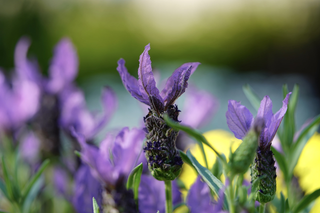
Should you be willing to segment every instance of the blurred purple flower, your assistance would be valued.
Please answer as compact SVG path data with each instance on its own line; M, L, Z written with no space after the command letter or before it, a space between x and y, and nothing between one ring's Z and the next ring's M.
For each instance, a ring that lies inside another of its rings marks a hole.
M210 190L210 189L206 183L205 183L201 180L201 176L198 176L196 180L189 190L186 203L189 208L191 213L198 213L202 212L215 213L221 213L226 212L228 211L223 211L224 191L225 193L226 186L222 188L219 192L219 197L218 202L213 202L211 197Z
M190 76L196 69L200 63L196 62L190 63L186 63L181 66L177 69L174 72L168 79L164 88L160 93L157 87L152 70L150 57L148 53L150 49L150 43L145 48L144 52L140 56L139 63L140 61L138 72L139 80L135 79L134 77L129 74L125 66L125 61L122 59L119 60L117 69L121 77L123 83L125 87L132 96L141 102L149 106L155 110L159 112L166 111L168 107L174 103L176 99L184 93L188 85L187 82Z
M54 55L49 68L49 80L42 77L39 71L39 68L35 60L28 60L27 55L28 49L31 43L28 38L23 37L18 41L15 51L15 64L16 70L18 74L21 78L30 80L37 84L43 91L52 94L57 94L62 91L65 87L70 85L74 80L78 72L78 60L77 56L76 51L70 40L66 38L60 40L56 46L54 50Z
M199 212L214 212L214 205L211 198L210 191L210 190L207 184L201 181L201 176L198 176L198 177L195 182L191 187L188 193L187 199L186 203L192 213Z
M82 165L78 170L75 176L74 191L74 193L72 201L74 207L78 213L86 213L93 212L92 202L92 198L94 197L101 208L102 204L102 194L103 188L100 182L97 180L91 175L90 168L88 165Z
M86 163L92 168L92 172L95 177L103 183L108 185L109 184L114 185L120 176L128 177L135 164L142 149L143 141L146 133L142 130L134 128L130 130L126 127L119 132L117 136L110 134L102 141L99 148L86 144L84 137L76 133L75 133L81 145L82 149L81 154L82 160Z
M105 125L109 121L117 106L117 100L115 94L112 89L108 87L104 87L102 91L102 95L101 99L103 107L103 116L98 116L94 114L87 109L85 99L83 93L78 89L74 87L70 87L64 91L61 96L61 103L62 107L61 112L60 122L62 126L65 130L69 131L70 127L73 127L76 131L84 136L88 140L92 139Z
M199 128L206 124L211 119L213 115L217 110L219 104L217 99L207 92L202 90L198 90L198 89L192 86L193 87L189 87L188 92L186 92L186 97L183 110L180 117L181 119L183 124L186 125L190 126L193 128Z
M21 126L33 116L36 112L38 108L39 104L40 91L36 85L30 81L23 79L18 76L14 76L12 80L11 85L7 83L5 78L2 72L0 70L0 98L1 102L0 107L0 130L7 131L11 131Z
M261 102L258 112L257 117L263 118L265 122L265 128L261 131L260 140L260 146L265 148L271 146L271 143L275 135L286 112L290 94L289 92L283 101L283 105L277 113L273 114L272 109L272 102L269 96L265 96ZM228 127L234 134L236 138L241 139L244 137L252 125L253 123L253 117L249 110L238 102L230 99L228 106L228 110L226 114Z
M160 213L164 213L165 211L165 186L163 181L159 181L154 178L154 177L146 175L142 175L140 184L139 189L139 207L140 213L144 213L155 212L159 211ZM176 181L172 181L172 198L173 206L178 204L182 202L181 194L178 187Z
M31 165L34 165L39 162L39 158L40 158L39 154L40 146L40 142L33 132L28 132L22 139L20 144L19 149L23 159L28 163Z

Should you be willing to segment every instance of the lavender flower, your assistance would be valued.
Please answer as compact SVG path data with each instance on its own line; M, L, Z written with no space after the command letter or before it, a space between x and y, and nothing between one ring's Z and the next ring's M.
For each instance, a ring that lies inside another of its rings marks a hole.
M28 49L30 45L30 41L26 38L21 38L16 46L15 55L15 66L19 77L32 82L37 85L38 89L41 91L40 108L34 118L32 124L34 129L42 144L41 148L43 156L60 155L60 134L59 123L61 107L59 97L62 91L70 85L76 76L78 68L78 61L75 49L69 39L62 39L55 48L54 55L49 68L49 77L48 79L41 76L38 65L35 60L28 60L27 55Z
M61 112L60 123L65 130L69 133L70 127L72 127L78 132L82 134L87 140L91 140L106 124L110 119L112 115L117 107L117 100L115 94L112 89L108 87L104 87L102 91L101 100L103 107L103 114L100 116L95 115L87 109L85 99L83 94L80 90L75 87L70 86L63 91L60 97L61 103Z
M210 121L217 110L219 105L218 100L212 95L206 91L200 90L193 86L191 86L186 93L186 96L183 108L183 112L182 112L180 117L183 125L191 126L192 128L196 129L200 128L206 124ZM181 150L185 150L187 146L195 142L183 132L178 135L176 146Z
M1 102L0 107L0 131L9 132L11 133L20 127L34 115L38 109L39 105L40 90L38 88L34 83L26 79L21 78L16 75L9 84L1 71L0 70L0 98Z
M270 201L274 198L276 189L276 169L274 165L275 163L272 152L270 149L272 141L286 112L290 94L289 92L283 101L283 105L277 113L273 114L272 109L272 100L266 95L261 102L258 112L257 117L262 118L265 122L265 126L262 130L259 139L259 143L255 159L251 169L251 173L252 183L258 185L255 199L260 202L265 203ZM234 134L236 138L241 139L247 134L253 123L253 116L246 107L235 101L231 100L228 105L228 110L226 114L228 127Z
M219 193L219 199L217 203L214 203L211 198L210 189L206 183L205 183L201 180L201 176L198 176L196 180L189 190L186 203L189 208L191 213L205 212L212 213L223 213L223 206L224 194L225 188L221 189Z
M117 69L125 87L132 96L141 102L149 106L150 106L149 112L144 119L145 125L148 132L146 145L144 149L148 164L149 169L154 177L159 180L174 180L179 174L183 163L180 157L179 153L176 149L175 144L178 132L168 127L163 119L163 115L166 114L172 119L177 122L179 113L178 107L173 105L176 99L185 92L188 85L187 82L190 76L196 69L199 63L187 63L176 69L170 78L169 77L164 88L160 93L157 87L152 70L150 57L148 53L150 49L149 43L140 57L138 70L139 80L136 79L129 74L125 66L125 61L122 59L119 60Z
M143 140L145 134L143 130L135 129L129 130L128 128L124 128L115 136L109 134L104 141L102 141L99 148L86 143L84 137L75 133L74 134L78 139L82 147L81 156L83 161L91 167L91 172L94 177L102 183L104 189L103 194L103 208L108 210L116 209L121 212L136 212L136 205L133 198L133 194L132 190L127 190L125 186L126 180L129 174L135 165L142 148Z
M90 168L88 165L82 165L78 170L75 176L74 190L74 194L72 199L72 203L74 207L78 213L85 213L92 212L92 197L94 197L100 207L102 204L102 196L103 188L100 182L95 178L91 175Z
M141 182L139 188L139 207L140 213L144 213L155 212L159 211L160 213L164 213L165 211L165 186L163 181L159 181L155 179L151 176L146 175L142 175L141 178ZM172 181L172 199L173 205L176 205L182 202L181 194L177 185L176 181Z

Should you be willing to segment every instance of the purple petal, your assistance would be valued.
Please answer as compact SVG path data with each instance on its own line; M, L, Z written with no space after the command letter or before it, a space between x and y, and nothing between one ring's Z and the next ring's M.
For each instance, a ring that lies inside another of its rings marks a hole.
M166 107L173 104L177 98L183 94L188 86L188 82L187 82L190 76L196 69L200 63L196 62L189 62L191 63L186 63L181 66L175 70L171 76L168 79L166 83L165 87L161 92L161 96L163 99Z
M102 96L103 112L104 110L102 117L98 119L96 119L96 123L94 128L92 129L90 134L87 138L91 138L95 135L107 124L111 117L114 113L117 107L117 100L116 96L114 92L111 88L107 87L104 87L102 92Z
M117 136L115 140L115 144L112 153L113 153L113 157L115 170L122 174L126 175L127 177L135 165L136 162L142 150L143 141L145 137L145 133L144 131L140 129L134 128L130 130L127 128L123 128Z
M165 211L165 186L163 181L159 181L152 177L153 176L142 175L140 184L139 189L139 207L140 213L158 212L158 209L160 213L164 213ZM172 181L172 196L173 206L179 204L181 201L182 203L181 194L178 188L176 181Z
M150 57L148 53L150 49L150 44L148 44L145 48L144 52L140 55L139 63L140 61L138 72L140 83L140 85L149 97L154 97L156 106L152 106L158 108L163 109L163 101L161 96L160 96L158 88L156 86L156 82L155 82L152 70Z
M236 138L241 139L245 136L249 129L253 121L253 117L249 110L238 102L233 100L229 100L228 105L228 110L226 114L227 122L229 128L234 134Z
M58 194L59 194L66 197L66 199L69 195L69 179L68 175L64 169L60 167L55 167L54 170L54 176L53 178L54 182L55 190L57 190Z
M257 115L257 117L259 117L263 118L266 124L267 127L273 115L272 108L272 102L269 96L265 96L261 102L260 105Z
M182 112L180 117L182 121L183 124L186 125L190 126L194 128L199 128L204 125L212 118L215 111L217 110L218 106L218 101L210 94L204 91L197 90L196 88L192 87L191 87L186 94L186 99L184 105L183 112Z
M99 181L98 181L92 176L90 172L90 168L86 165L82 165L78 170L75 176L74 195L72 201L72 203L74 207L78 213L84 213L93 212L92 209L92 197L94 197L101 208L102 204L102 193L103 189L102 186Z
M73 45L69 39L65 38L64 37L56 46L54 52L54 56L52 60L51 65L49 69L50 77L50 79L48 83L48 88L50 92L56 93L60 91L63 87L72 82L75 78L78 72L78 57L75 49Z
M19 147L20 152L24 160L32 165L37 164L40 158L39 154L40 148L40 142L33 132L29 132L22 140Z
M135 98L141 102L145 104L150 106L150 103L149 98L145 91L142 90L141 92L140 87L138 80L129 74L125 66L125 62L122 58L118 61L118 65L117 70L119 73L123 83L128 92Z
M27 54L30 44L31 43L29 39L25 37L22 37L18 42L15 49L14 60L15 58L15 69L17 73L19 78L33 82L39 86L40 88L42 85L42 81L43 81L42 77L39 72L38 64L34 61L29 61L27 58Z
M287 106L289 101L289 98L291 94L291 92L287 94L285 98L282 102L283 104L282 106L277 113L274 114L271 119L270 124L268 127L268 130L269 136L267 141L265 141L265 146L269 145L273 139L278 129L285 114L287 110Z
M188 193L187 199L186 201L187 205L189 208L191 213L198 212L213 212L214 206L211 200L210 190L207 184L201 181L201 177L199 175L195 182L191 187Z

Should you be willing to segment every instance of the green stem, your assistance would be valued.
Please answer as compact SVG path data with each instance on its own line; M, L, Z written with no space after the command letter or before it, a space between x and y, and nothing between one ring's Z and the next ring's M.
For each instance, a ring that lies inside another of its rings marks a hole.
M233 185L233 181L234 177L232 174L230 178L229 191L229 203L230 213L235 213L235 207L234 198Z
M260 203L259 209L259 213L265 213L265 209L266 205L265 203Z
M171 182L172 181L168 180L163 181L165 182L165 186L166 202L166 213L172 213L173 209L172 204L172 189Z

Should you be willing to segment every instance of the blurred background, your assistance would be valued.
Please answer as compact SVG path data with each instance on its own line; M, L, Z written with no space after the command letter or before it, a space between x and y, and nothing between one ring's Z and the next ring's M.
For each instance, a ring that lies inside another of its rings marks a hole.
M89 109L100 110L100 97L102 86L108 85L114 89L118 97L118 109L104 133L99 134L101 139L107 130L124 126L141 126L144 113L140 104L125 91L116 68L118 59L124 58L129 72L137 77L139 55L143 52L145 45L152 44L150 53L153 67L160 73L161 79L167 78L182 63L198 61L202 63L191 78L191 84L214 95L219 102L219 108L211 122L202 128L203 132L214 129L228 130L225 117L228 100L233 99L239 101L255 114L254 110L244 95L241 87L248 82L261 98L266 95L270 96L274 104L274 113L282 104L282 85L287 83L290 91L295 83L300 84L300 95L296 116L297 127L300 128L305 121L320 114L320 1L276 0L226 0L222 1L204 0L164 0L160 1L150 0L54 0L0 0L0 67L8 73L14 68L13 54L16 43L23 35L33 40L28 55L37 59L44 75L46 75L53 52L54 45L63 37L69 37L77 48L80 64L77 84L84 90ZM179 107L183 111L184 99L183 95L178 101Z
M218 98L220 106L215 118L205 129L220 128L227 129L225 114L228 99L240 100L245 105L249 105L241 89L243 84L249 83L261 97L268 94L275 103L275 107L280 107L282 98L281 87L286 82L291 90L294 83L300 84L301 93L297 117L298 127L306 120L320 113L319 104L320 86L318 82L320 75L320 1L276 1L272 0L262 1L249 0L239 1L233 0L219 1L169 0L161 1L139 0L134 1L124 0L70 0L66 1L32 0L0 0L0 66L8 72L14 67L13 56L15 45L21 36L28 36L33 41L28 55L37 59L44 75L47 71L54 46L62 37L69 37L77 48L80 62L80 67L77 82L85 91L89 106L94 109L99 107L100 90L103 85L109 85L114 88L119 96L119 109L112 121L110 127L121 125L125 117L129 126L140 124L143 114L138 103L124 90L116 69L118 60L124 57L129 72L137 77L138 59L146 44L151 43L150 53L154 68L161 72L161 78L167 78L177 67L186 62L197 61L202 63L191 80L199 89L205 89ZM129 101L132 111L126 109Z

